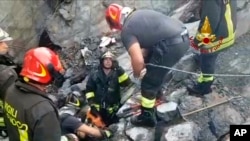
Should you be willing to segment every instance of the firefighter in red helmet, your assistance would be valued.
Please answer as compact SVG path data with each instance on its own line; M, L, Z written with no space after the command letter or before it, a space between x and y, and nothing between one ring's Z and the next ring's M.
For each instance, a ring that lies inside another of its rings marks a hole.
M46 86L54 82L59 88L64 80L64 78L60 73L63 69L63 68L57 55L51 50L45 47L41 47L37 48L31 49L24 55L23 67L20 74L23 79L17 81L7 88L4 103L4 118L7 128L8 133L12 133L9 137L9 141L35 140L38 141L44 140L49 141L60 141L61 138L70 140L76 136L71 135L61 136L61 131L58 116L57 110L53 103L47 96L46 91L45 93Z
M141 9L135 9L128 7L124 7L120 5L116 4L110 4L106 10L106 20L111 29L120 30L121 32L121 37L122 41L130 56L134 75L135 79L140 78L141 71L146 67L146 73L142 79L141 84L141 92L142 96L141 103L141 114L131 119L132 124L139 126L143 126L154 127L156 124L156 120L155 111L154 107L156 99L162 95L161 88L164 82L164 78L169 70L161 68L155 66L160 66L171 67L178 62L181 57L185 54L189 47L189 43L188 32L186 28L183 23L177 20L171 18L159 12L153 10ZM147 63L152 65L144 65Z

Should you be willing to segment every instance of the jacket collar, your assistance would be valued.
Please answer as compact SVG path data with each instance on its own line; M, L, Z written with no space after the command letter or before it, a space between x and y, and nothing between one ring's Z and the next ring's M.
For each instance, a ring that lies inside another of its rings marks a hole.
M27 93L34 93L47 97L45 92L42 91L38 89L33 86L27 84L20 81L17 81L15 84L17 88L18 88Z

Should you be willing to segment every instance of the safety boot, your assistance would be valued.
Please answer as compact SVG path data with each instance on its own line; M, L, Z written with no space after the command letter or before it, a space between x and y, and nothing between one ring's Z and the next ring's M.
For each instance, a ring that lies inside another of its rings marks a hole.
M141 114L137 116L131 118L131 123L136 126L151 127L155 127L157 121L156 120L155 109L153 108L149 108L141 107Z
M209 81L207 82L195 83L192 85L187 86L187 88L188 92L192 95L193 94L204 95L208 94L212 92L211 86L213 82L214 81Z

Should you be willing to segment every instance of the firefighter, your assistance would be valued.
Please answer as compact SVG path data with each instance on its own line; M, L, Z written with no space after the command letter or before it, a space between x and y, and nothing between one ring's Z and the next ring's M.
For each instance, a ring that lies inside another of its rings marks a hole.
M11 68L6 66L10 66L14 65L12 60L11 59L7 57L8 51L8 42L12 41L13 40L12 37L9 36L9 34L0 28L0 66L0 136L5 137L7 137L8 136L6 127L4 122L3 115L3 103L2 101L4 97L4 92L9 85L13 83L17 79L17 75L15 71Z
M81 139L85 139L89 137L93 137L101 139L106 139L112 137L112 131L107 129L104 130L93 127L88 125L84 123L85 121L85 117L87 117L83 115L87 113L84 110L85 108L86 110L87 103L81 94L77 91L73 91L68 95L66 96L65 101L65 105L61 108L59 109L59 113L61 121L61 126L63 134L68 134L70 133L78 135L79 138Z
M64 80L64 79L60 72L63 71L60 61L55 53L49 49L45 47L40 47L31 49L25 54L23 62L23 67L21 71L20 75L23 79L17 81L8 87L6 91L4 102L4 118L8 133L12 133L9 137L9 141L22 141L26 140L47 141L54 141L67 140L71 140L76 139L74 135L61 136L61 131L58 116L57 110L53 103L47 96L46 91L45 93L46 87L50 84L56 84L57 88L61 86Z
M120 86L123 87L128 86L130 83L130 79L128 75L129 74L126 74L124 70L118 63L115 59L114 53L113 55L110 51L106 51L101 57L100 60L100 64L97 70L92 74L90 76L87 82L86 89L86 97L90 106L91 106L91 110L95 113L97 110L100 115L107 126L113 123L115 123L119 121L119 120L115 113L117 112L120 107L120 99L121 101L120 92Z
M237 6L236 4L236 0L203 0L201 8L201 21L199 25L197 33L193 43L195 46L195 48L199 50L200 54L201 55L197 54L196 58L200 65L201 70L202 74L198 77L198 81L191 85L187 86L187 90L188 90L190 94L201 96L208 94L212 92L211 86L215 78L211 75L204 75L207 74L213 74L215 71L215 64L218 54L225 49L226 49L233 45L235 41L236 17L237 12L236 10ZM209 44L204 43L205 38L210 39L208 40L213 41Z
M131 119L132 124L140 126L154 127L156 123L156 119L154 107L157 93L161 94L160 93L163 82L168 70L153 65L157 65L162 66L171 67L178 62L181 57L185 54L188 49L189 45L188 32L184 24L177 20L171 18L161 13L152 10L142 9L134 9L127 7L123 7L117 4L112 4L107 7L106 13L106 20L109 25L111 29L120 30L121 32L121 37L122 41L128 52L131 58L131 62L133 70L134 77L138 79L142 70L146 67L146 73L141 82L141 92L142 96L141 101L141 114ZM144 65L149 62L151 65Z

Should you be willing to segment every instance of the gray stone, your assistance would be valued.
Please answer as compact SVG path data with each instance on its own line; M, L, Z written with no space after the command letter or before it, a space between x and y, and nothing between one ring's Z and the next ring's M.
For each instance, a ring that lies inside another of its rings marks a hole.
M169 128L167 132L164 136L165 136L165 141L197 141L200 129L195 123L191 122L187 122L182 124L176 125L174 126Z
M74 72L73 68L68 68L65 73L64 75L64 79L65 77L66 79L71 77L75 74L73 74Z
M59 8L59 12L66 21L71 21L73 18L69 12L70 11L68 11L65 9L61 8L60 10Z
M167 122L172 120L176 118L176 117L180 115L178 115L179 111L178 113L178 107L177 109L178 104L174 102L167 102L169 103L164 103L159 105L158 107L157 105L157 114L159 118Z
M175 91L168 95L166 97L167 100L170 101L177 103L180 103L181 97L185 95L187 92L186 88L182 88L175 90Z
M229 131L229 129L230 125L237 124L241 124L244 120L241 116L241 114L234 109L234 108L227 105L218 107L211 113L211 125L214 130L214 134L218 137L221 137L219 136L223 135Z
M149 128L149 129L141 127L134 127L126 130L126 134L134 141L152 141L154 138L154 134L153 129Z
M182 97L181 102L180 106L179 104L179 109L182 115L183 114L190 112L194 110L196 110L203 107L203 103L202 98L191 96L184 96L186 97Z

